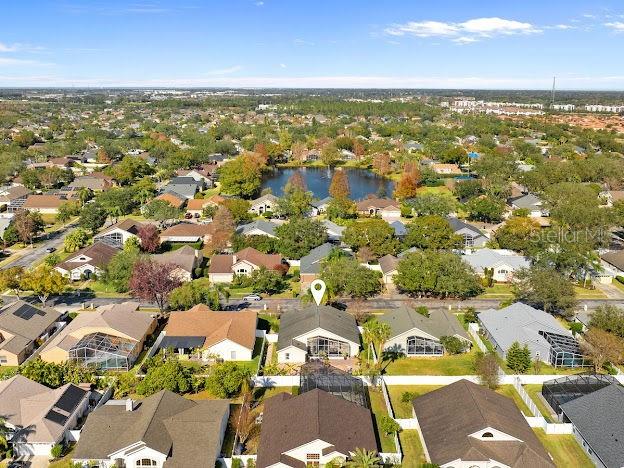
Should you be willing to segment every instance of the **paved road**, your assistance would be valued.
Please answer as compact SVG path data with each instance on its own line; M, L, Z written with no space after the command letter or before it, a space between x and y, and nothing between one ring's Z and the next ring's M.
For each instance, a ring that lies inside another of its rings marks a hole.
M47 237L33 249L26 248L27 252L19 258L4 265L5 268L20 266L27 268L35 264L48 254L46 251L47 248L52 247L58 250L63 244L65 238L77 224L71 223L62 228L47 235Z

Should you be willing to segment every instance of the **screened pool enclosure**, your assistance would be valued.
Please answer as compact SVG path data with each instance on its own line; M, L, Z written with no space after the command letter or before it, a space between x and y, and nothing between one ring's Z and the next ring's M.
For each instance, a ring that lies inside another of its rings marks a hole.
M619 381L612 376L599 374L578 374L563 377L545 382L542 387L542 395L557 415L561 415L562 411L560 407L563 404L599 390Z
M139 349L136 342L134 341L101 333L95 333L83 336L69 351L69 361L74 362L80 365L92 367L105 370L128 370L132 365L137 357Z
M556 367L583 367L591 365L584 357L577 341L571 336L564 335L543 331L537 332L550 344L549 359L550 364Z
M349 344L345 342L319 336L317 337L309 338L307 341L307 348L308 356L313 357L327 357L331 358L338 357L349 356L350 350Z
M367 394L367 390L362 380L348 373L328 364L318 361L310 361L303 365L300 370L300 394L316 389L319 389L340 397L364 407L369 408Z

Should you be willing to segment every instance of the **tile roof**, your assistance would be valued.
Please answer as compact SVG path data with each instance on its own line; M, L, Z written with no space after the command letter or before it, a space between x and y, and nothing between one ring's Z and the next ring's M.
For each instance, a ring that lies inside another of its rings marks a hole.
M357 448L378 451L371 413L368 409L339 397L318 389L314 389L296 397L286 393L281 393L265 401L257 461L257 467L262 468L281 462L291 466L306 466L295 460L285 459L283 453L319 439L332 445L337 452L347 455Z
M485 461L494 460L513 468L555 468L551 459L513 400L472 382L462 380L425 394L413 400L413 405L427 450L433 463L443 465L459 459L463 461ZM501 441L472 437L470 435L487 428L492 428L518 439L513 441Z
M249 349L253 350L255 342L255 335L257 319L256 312L247 310L234 312L225 312L213 311L203 304L199 304L186 311L177 311L170 314L168 322L164 329L167 337L205 337L203 347L207 348L227 339Z

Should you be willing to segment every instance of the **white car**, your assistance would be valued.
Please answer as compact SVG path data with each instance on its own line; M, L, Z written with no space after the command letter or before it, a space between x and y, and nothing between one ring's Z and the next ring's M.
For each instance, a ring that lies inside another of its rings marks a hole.
M251 302L252 301L259 301L262 299L261 296L254 294L250 295L249 295L242 297L243 301Z

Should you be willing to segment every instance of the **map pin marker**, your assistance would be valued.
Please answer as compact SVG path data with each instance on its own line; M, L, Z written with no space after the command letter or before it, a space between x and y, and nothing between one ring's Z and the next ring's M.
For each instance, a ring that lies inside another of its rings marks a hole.
M312 282L310 286L311 291L314 299L317 305L320 306L322 300L326 290L326 285L324 281L317 279Z

